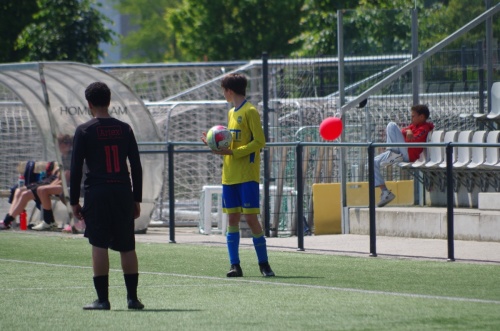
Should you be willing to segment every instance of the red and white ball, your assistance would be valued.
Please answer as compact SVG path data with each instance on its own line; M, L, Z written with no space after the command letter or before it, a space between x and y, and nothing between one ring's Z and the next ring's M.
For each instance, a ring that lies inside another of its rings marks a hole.
M224 126L220 125L216 125L210 129L207 133L206 138L207 144L211 149L215 151L219 151L223 148L228 149L232 142L232 135L230 131Z

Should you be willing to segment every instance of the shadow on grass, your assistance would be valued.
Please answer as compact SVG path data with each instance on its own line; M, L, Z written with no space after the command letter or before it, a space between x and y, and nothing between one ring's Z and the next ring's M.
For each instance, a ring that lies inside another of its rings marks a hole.
M270 277L252 276L245 276L245 278L251 278L263 280L269 280L269 281L273 279L324 279L325 277L306 276L276 276Z
M133 310L135 309L113 309L110 311L117 312L131 312L129 313L138 312L200 312L203 310L197 309L164 309L158 308L160 309L149 308L151 309Z

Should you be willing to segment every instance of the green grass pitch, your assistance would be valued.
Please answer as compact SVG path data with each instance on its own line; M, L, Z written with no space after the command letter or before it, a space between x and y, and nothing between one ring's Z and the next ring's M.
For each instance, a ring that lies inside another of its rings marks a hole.
M111 251L110 293L111 311L83 311L82 306L96 299L92 278L90 246L85 238L70 236L51 236L30 233L6 232L0 234L0 306L2 310L0 330L294 330L500 330L500 265L465 263L452 263L403 259L385 259L269 251L270 262L278 277L264 279L259 273L254 250L241 248L240 253L245 277L236 279L225 278L228 267L226 248L197 245L137 243L137 250L140 265L139 296L147 308L142 311L129 311L126 306L126 293L118 253Z

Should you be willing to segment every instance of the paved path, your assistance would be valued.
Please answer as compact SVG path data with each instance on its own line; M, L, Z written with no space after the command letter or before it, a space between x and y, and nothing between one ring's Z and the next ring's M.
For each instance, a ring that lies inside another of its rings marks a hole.
M304 251L298 251L298 242L297 237L267 238L268 249L273 250L289 252L344 255L364 257L370 257L370 241L368 235L322 235L318 236L304 236ZM378 236L376 240L377 258L406 258L448 261L448 240L436 239L424 239ZM500 242L486 242L454 240L454 252L455 262L476 262L500 265ZM219 246L225 247L225 237L221 235L207 235L199 234L197 228L189 227L180 227L175 229L175 244L189 244ZM138 242L146 242L169 243L169 229L165 227L149 227L146 234L139 234L135 236ZM253 248L252 238L241 238L240 244L242 248Z
M304 236L304 251L298 250L298 237L266 238L269 250L288 252L294 252L298 254L327 254L374 258L370 256L370 240L368 235L330 235ZM377 258L395 258L444 261L448 261L448 241L441 239L426 239L378 236L376 242ZM136 234L136 241L154 243L204 245L226 247L226 240L224 235L207 235L199 234L197 227L179 227L175 229L175 243L170 243L169 227L149 227L146 234ZM454 240L454 252L455 262L494 264L500 266L500 242L486 242ZM82 234L71 234L59 232L45 232L27 231L27 235L69 236L82 237ZM240 245L241 249L253 249L252 238L241 238Z

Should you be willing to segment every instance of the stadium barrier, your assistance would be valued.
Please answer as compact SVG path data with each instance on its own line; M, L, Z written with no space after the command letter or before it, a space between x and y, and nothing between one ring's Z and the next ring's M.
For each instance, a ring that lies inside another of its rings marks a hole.
M304 161L303 156L303 148L310 146L316 146L344 148L349 147L361 147L368 148L368 168L369 172L368 191L370 215L370 254L376 257L375 207L375 200L376 200L374 183L374 152L376 147L407 147L407 144L367 143L315 143L297 142L295 145L295 178L302 178ZM448 229L447 236L449 244L449 259L454 260L453 245L454 238L453 234L454 194L455 181L453 163L453 152L454 148L466 147L471 148L500 148L500 143L473 143L437 142L435 143L416 143L412 145L415 147L434 148L435 147L444 148L446 164L445 171L447 180L446 187L446 193L447 223ZM293 214L298 242L298 249L303 249L304 231L304 223L295 221L304 218L304 185L303 181L297 180L295 189L296 195L295 210ZM169 178L169 190L170 196L169 200L170 210L175 211L175 175L173 171L174 157L176 147L185 144L181 142L168 142ZM169 221L171 241L175 243L175 212L172 212ZM271 149L284 144L269 143L267 147ZM269 226L269 220L264 219L265 228ZM475 171L474 169L469 169L469 174ZM160 150L159 153L165 153L165 150ZM443 171L443 169L439 168L435 171ZM186 143L192 146L197 144L190 143ZM153 153L156 151L151 150L147 153ZM187 153L184 149L181 153ZM197 145L203 146L202 142ZM500 168L494 168L490 170L500 169Z

